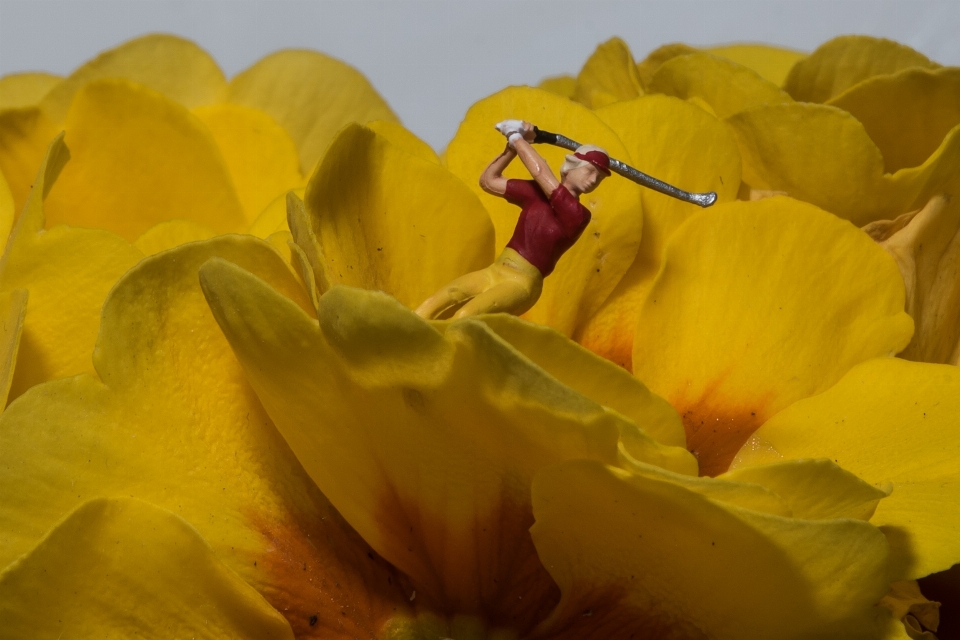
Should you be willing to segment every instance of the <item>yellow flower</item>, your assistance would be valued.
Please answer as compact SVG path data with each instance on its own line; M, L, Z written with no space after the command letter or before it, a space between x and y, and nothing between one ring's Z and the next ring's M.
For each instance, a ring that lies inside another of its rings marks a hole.
M71 157L45 203L44 221L35 215L17 229L0 271L0 294L29 289L29 301L11 394L14 399L35 383L84 372L93 373L90 358L99 327L99 310L108 291L122 274L144 257L183 243L229 232L247 232L265 238L285 229L284 193L301 187L329 140L345 122L396 118L358 71L314 51L282 51L267 57L227 82L213 60L194 44L171 36L154 35L136 39L100 55L56 83L46 76L15 76L0 83L0 172L0 232L6 232L24 206L49 142L62 128ZM271 241L283 249L288 237L281 233Z
M535 88L507 88L472 107L442 160L396 122L365 82L318 54L290 51L265 59L227 84L210 60L182 40L150 36L102 56L59 84L40 76L16 80L21 97L0 115L0 163L13 194L0 190L0 213L24 202L0 271L5 373L18 397L0 417L0 617L14 635L112 636L458 638L904 638L909 624L936 626L932 609L910 581L960 560L956 531L957 369L890 358L912 341L902 278L914 272L919 306L935 316L942 247L921 253L919 240L941 228L943 198L899 227L893 221L872 237L813 204L786 197L741 201L767 185L742 179L762 173L734 121L744 114L792 106L807 77L788 51L761 65L762 48L664 49L637 66L622 41L604 44L574 83L552 83L595 109ZM444 282L489 263L511 230L517 211L481 191L475 178L503 144L489 124L515 116L607 148L613 156L689 189L718 191L721 203L702 213L618 179L583 199L595 215L583 238L560 262L527 320L498 316L427 323L409 311ZM330 64L363 99L317 118L303 114L329 95ZM52 122L65 123L35 175L22 178ZM864 87L856 74L836 78L830 90ZM124 157L155 157L147 171Z
M742 179L738 196L744 200L783 194L813 204L867 229L876 239L885 240L922 209L926 209L909 230L884 243L898 260L909 292L908 310L917 322L917 333L902 357L925 361L957 364L960 336L955 319L960 315L960 286L956 285L960 256L952 243L960 217L960 201L951 197L960 187L960 109L955 98L960 88L960 69L939 66L914 50L890 41L862 36L844 36L827 42L808 56L763 46L738 46L699 50L683 45L663 46L637 65L625 43L616 38L598 47L574 81L568 94L600 113L615 107L626 115L641 109L639 96L674 96L722 118L724 136L732 135ZM633 329L608 330L620 315L631 318L656 268L634 266L583 338L584 343L629 367L629 339L610 339ZM652 225L661 226L656 201L645 203L645 244ZM641 126L635 118L627 127L613 127L625 141ZM656 122L679 122L679 118L662 115ZM660 235L668 236L676 228L668 223ZM726 150L717 156L733 159L735 153ZM657 264L648 254L643 260Z
M387 637L628 637L630 633L738 638L822 634L875 638L891 620L876 604L888 589L887 544L882 533L865 521L884 494L828 463L789 463L770 475L791 478L774 492L757 483L695 478L695 461L684 449L655 441L683 443L678 415L627 373L547 329L504 316L429 325L386 295L336 287L313 304L272 246L253 237L225 236L182 246L144 260L124 276L107 298L95 360L97 374L49 382L29 390L0 417L4 563L12 562L0 578L0 605L13 631L59 633L63 620L92 634L128 634L152 626L195 631L199 608L210 637L356 636ZM832 479L811 504L789 485L824 477ZM207 310L200 283L239 360ZM838 547L856 549L854 558L830 553ZM55 601L62 618L47 615Z

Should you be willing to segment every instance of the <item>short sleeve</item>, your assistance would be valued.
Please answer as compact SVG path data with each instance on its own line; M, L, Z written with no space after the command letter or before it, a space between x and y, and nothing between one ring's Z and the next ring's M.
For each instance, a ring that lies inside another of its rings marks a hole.
M590 213L568 189L561 184L554 191L551 195L550 204L554 211L562 222L567 225L578 226L590 220Z
M515 179L508 179L505 190L504 197L510 203L524 208L530 200L536 198L535 187L531 181Z

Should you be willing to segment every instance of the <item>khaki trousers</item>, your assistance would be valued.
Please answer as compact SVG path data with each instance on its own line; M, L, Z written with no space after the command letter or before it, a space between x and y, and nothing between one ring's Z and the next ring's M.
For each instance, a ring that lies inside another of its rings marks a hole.
M542 291L543 278L539 270L513 249L505 248L495 262L487 268L464 275L442 288L419 306L415 312L426 319L436 319L442 317L454 307L461 306L452 317L461 318L480 314L502 312L519 315L530 309L538 300Z

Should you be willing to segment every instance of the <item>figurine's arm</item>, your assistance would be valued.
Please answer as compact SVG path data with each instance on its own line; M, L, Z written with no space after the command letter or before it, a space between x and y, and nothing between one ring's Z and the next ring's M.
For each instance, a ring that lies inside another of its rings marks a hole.
M549 199L560 183L546 162L527 140L525 130L524 137L515 136L512 142L517 154L533 178L538 184ZM532 135L532 126L529 133Z
M517 155L516 151L508 145L501 154L492 161L480 177L480 186L484 191L493 195L502 197L506 191L508 179L501 174Z

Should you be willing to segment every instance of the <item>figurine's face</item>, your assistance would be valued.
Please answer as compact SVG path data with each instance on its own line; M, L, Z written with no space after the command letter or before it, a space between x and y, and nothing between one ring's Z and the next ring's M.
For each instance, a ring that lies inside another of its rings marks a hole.
M580 193L589 193L596 189L605 176L592 164L586 163L568 172L564 181L567 186L572 187Z

